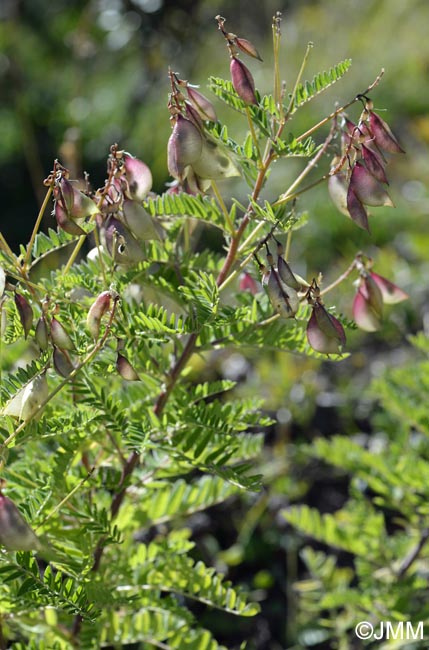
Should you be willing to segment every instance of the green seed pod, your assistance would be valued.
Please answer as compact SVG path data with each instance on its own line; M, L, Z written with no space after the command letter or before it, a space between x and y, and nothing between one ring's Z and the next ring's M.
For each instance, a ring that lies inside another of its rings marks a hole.
M74 345L69 335L62 324L54 317L51 322L51 337L54 345L63 350L74 350Z
M40 349L43 351L47 350L49 343L49 335L48 326L45 317L42 315L38 320L36 325L35 332L35 339Z
M34 418L37 419L41 416L42 409L38 409L48 397L48 387L45 374L44 373L33 378L10 399L6 404L2 411L2 415L8 415L26 421Z
M151 240L163 240L165 236L165 232L161 226L147 211L142 205L134 201L129 200L125 200L123 204L123 217L126 225L136 238L146 241Z

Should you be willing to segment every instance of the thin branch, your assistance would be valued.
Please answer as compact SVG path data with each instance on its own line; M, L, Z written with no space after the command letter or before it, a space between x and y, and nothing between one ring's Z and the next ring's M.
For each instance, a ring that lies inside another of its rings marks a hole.
M425 545L429 538L429 528L425 528L422 532L420 538L415 546L403 560L400 565L398 570L397 570L396 574L399 579L403 577L418 558Z

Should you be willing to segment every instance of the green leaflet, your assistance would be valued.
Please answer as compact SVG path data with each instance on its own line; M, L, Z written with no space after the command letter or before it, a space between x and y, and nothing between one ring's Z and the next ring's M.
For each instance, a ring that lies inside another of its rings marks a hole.
M296 111L298 107L314 98L341 78L350 68L352 63L351 59L345 59L345 60L332 67L327 71L316 74L311 82L309 81L299 85L293 98L289 96L293 101L293 107L292 112Z

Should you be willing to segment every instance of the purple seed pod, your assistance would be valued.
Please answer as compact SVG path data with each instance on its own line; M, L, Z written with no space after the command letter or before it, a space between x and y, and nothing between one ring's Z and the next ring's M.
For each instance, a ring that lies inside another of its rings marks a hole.
M317 302L313 306L313 311L307 326L307 339L311 347L316 351L327 354L334 353L340 353L346 342L346 338L343 326L335 317L328 313L321 303Z
M131 199L142 202L151 189L153 181L151 172L148 166L139 159L132 156L128 153L124 153L123 158L125 170L125 174L128 186L127 194Z
M128 381L139 381L140 377L135 370L128 360L122 354L118 353L117 358L116 364L116 368L118 372L122 378Z
M203 119L200 115L197 109L194 108L190 101L185 100L184 105L185 103L185 108L186 118L190 120L200 131L202 134L204 129Z
M369 114L369 127L371 132L378 147L384 151L391 153L406 153L399 144L396 138L392 132L388 124L378 115L371 110Z
M142 205L134 201L126 199L123 204L123 219L125 224L136 238L140 240L163 240L165 236L165 233L162 227L147 211Z
M7 497L0 492L0 543L9 551L25 551L38 550L42 547L37 537L13 502Z
M53 354L53 361L54 367L57 373L64 378L67 378L74 369L74 367L67 353L56 347L55 346Z
M301 289L301 285L293 273L288 263L279 254L277 261L277 270L279 275L281 279L287 286L292 288L296 291L299 291Z
M94 339L97 340L100 332L101 320L104 315L109 309L112 295L110 291L103 291L96 299L89 309L86 321L87 328Z
M27 337L32 326L33 320L33 312L32 308L30 304L25 297L15 292L14 299L15 299L15 303L24 332L25 339Z
M218 121L217 120L217 116L214 108L212 103L201 93L194 88L188 85L187 90L188 97L192 105L196 110L202 119L214 122Z
M239 282L239 287L240 291L245 291L249 292L253 295L256 295L260 291L260 287L256 281L249 273L245 271L240 275Z
M51 336L53 344L62 350L74 350L74 345L69 335L62 324L61 324L54 316L51 321Z
M59 227L69 234L73 235L77 235L81 236L86 234L84 230L76 223L68 217L66 211L58 201L55 201L54 214L56 220Z
M70 213L73 209L74 203L74 196L75 190L73 186L69 180L63 177L62 177L58 184L58 191L54 193L57 194L57 200L61 202L66 213Z
M144 259L143 249L127 227L118 219L114 217L110 217L105 228L105 240L107 249L111 257L119 264L135 264Z
M230 70L232 82L234 89L240 98L247 104L257 105L258 103L255 92L255 85L253 77L250 71L244 63L235 57L232 57L230 65Z
M64 217L70 220L83 220L90 216L99 212L94 200L75 188L67 179L61 178L54 190L54 194L56 201L56 205L60 205L64 212Z
M369 274L372 280L373 280L380 290L382 295L382 299L384 304L396 304L408 299L409 295L396 285L387 279L377 274L370 270Z
M235 37L234 43L241 51L250 56L259 60L259 61L263 61L259 53L254 45L248 40L243 38Z
M368 214L365 208L362 203L358 198L353 190L353 189L350 185L347 192L347 209L350 216L353 221L360 227L368 231L369 232Z
M197 127L188 119L179 114L176 118L176 122L168 142L168 168L171 175L181 181L186 177L185 171L187 166L197 161L201 155L203 143L202 135Z
M373 150L366 145L362 143L361 149L362 155L365 165L368 170L378 181L382 183L389 184L384 169L384 163L380 156Z
M289 319L294 317L299 307L299 300L296 291L292 288L284 284L275 270L271 269L263 278L263 284L266 288L269 299L275 311L279 314L281 318Z
M380 206L395 207L389 195L380 183L359 160L354 164L350 180L350 188L361 202L366 205L375 206Z
M49 332L47 323L44 314L38 320L35 329L35 340L39 347L43 351L47 351L49 344Z
M376 314L363 294L360 289L359 289L355 295L352 308L353 318L359 328L368 332L373 332L379 330L381 326L381 320L380 316Z
M358 327L366 331L370 332L378 330L381 326L381 322L383 313L383 300L382 293L378 285L370 275L366 275L365 277L361 277L359 287L354 299L352 309L353 317Z

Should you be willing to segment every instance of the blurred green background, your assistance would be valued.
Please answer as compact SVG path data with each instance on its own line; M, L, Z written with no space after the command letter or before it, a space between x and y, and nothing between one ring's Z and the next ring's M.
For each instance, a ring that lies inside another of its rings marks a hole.
M383 80L372 95L376 109L391 126L407 153L389 161L390 192L397 209L376 208L371 219L371 236L357 228L333 207L324 184L301 199L298 209L309 210L310 222L293 240L290 262L302 276L312 277L322 270L328 283L344 270L359 249L375 258L377 271L401 285L410 295L409 302L390 311L383 330L370 336L355 331L349 334L350 357L338 364L320 363L290 356L254 353L245 358L233 352L216 354L194 370L210 378L217 375L238 379L244 395L263 395L277 424L267 431L267 447L260 468L266 476L266 492L214 508L190 520L203 559L222 567L234 581L246 583L263 605L259 620L220 622L213 613L197 612L226 645L250 635L257 650L279 650L297 643L293 581L300 576L299 539L278 514L290 502L302 500L325 511L334 510L344 502L347 486L324 469L309 463L300 451L300 443L311 441L314 436L371 431L371 415L377 410L376 397L368 389L372 377L410 358L407 333L429 328L428 300L429 200L429 38L429 3L425 0L341 0L273 2L194 0L55 0L0 0L0 156L1 230L14 249L27 240L44 194L43 182L57 156L75 178L87 171L95 188L104 181L106 156L113 141L143 160L152 168L155 191L162 192L169 179L166 164L166 144L170 131L167 107L168 65L205 91L209 75L228 77L229 58L213 17L219 13L227 18L227 28L255 43L265 61L248 63L261 93L272 90L271 21L277 9L283 13L282 77L290 91L308 42L315 43L304 77L308 78L351 56L354 64L345 78L303 110L289 125L296 135L363 90L385 69ZM286 189L304 163L300 160L277 163L264 197L273 198ZM231 135L239 142L247 127L236 114L214 100L220 119L227 122ZM349 317L353 288L349 281L332 298L338 310ZM231 195L245 201L247 189L243 182L227 181L222 186L226 202ZM314 177L328 170L332 151L320 163ZM54 219L47 213L42 227L54 227ZM350 109L350 119L358 119L359 107ZM315 136L321 142L328 130Z

